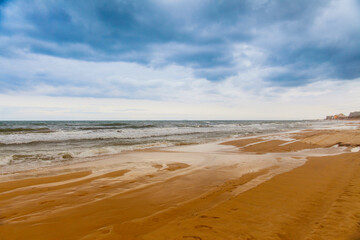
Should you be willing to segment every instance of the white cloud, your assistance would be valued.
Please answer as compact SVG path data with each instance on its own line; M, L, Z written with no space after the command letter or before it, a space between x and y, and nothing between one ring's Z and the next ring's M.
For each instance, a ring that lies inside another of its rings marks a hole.
M282 71L277 68L265 68L257 65L265 56L260 50L241 46L239 55L244 54L255 63L243 68L238 75L230 77L220 82L213 82L200 78L195 78L191 69L175 65L155 69L134 63L114 62L105 63L63 59L59 58L25 53L20 59L0 58L0 74L2 78L15 74L17 78L27 83L26 88L1 90L0 101L0 119L116 119L305 119L322 118L326 115L339 112L347 113L358 109L360 105L360 79L349 81L330 79L316 82L303 86L287 88L270 86L261 79L272 73Z

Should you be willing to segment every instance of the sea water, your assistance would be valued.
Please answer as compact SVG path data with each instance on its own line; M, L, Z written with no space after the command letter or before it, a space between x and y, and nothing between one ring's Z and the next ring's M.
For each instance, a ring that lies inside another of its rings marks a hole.
M320 128L334 123L326 121L0 121L0 172L17 171L58 163L73 161L81 161L92 157L115 154L125 151L140 149L192 144L201 143L233 137L280 132L309 128Z

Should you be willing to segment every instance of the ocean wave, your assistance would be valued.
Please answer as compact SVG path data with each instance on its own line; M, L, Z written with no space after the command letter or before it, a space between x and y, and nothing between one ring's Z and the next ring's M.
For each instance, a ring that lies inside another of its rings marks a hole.
M23 133L49 133L54 131L48 128L0 128L0 134L6 134Z
M98 126L123 126L128 125L131 123L126 123L120 122L122 123L108 123L98 124Z
M89 140L94 141L110 140L119 139L117 138L104 138L98 137L100 138L86 138L78 139L80 138L66 139L62 139L54 140L56 139L50 140L36 140L30 141L32 140L27 141L17 142L10 142L6 143L4 142L0 142L0 146L8 146L12 145L16 146L23 145L31 146L46 144L66 143L68 144L66 145L70 145L73 143L79 143L89 141Z
M149 124L147 125L134 125L124 126L123 128L139 129L148 128L156 128L157 126Z
M75 143L95 142L108 141L113 141L115 145L132 145L135 143L129 140L139 140L140 143L146 140L144 139L161 138L181 136L192 136L202 134L205 132L185 132L183 133L161 133L139 136L120 136L116 137L112 136L113 137L107 136L100 137L86 136L87 135L81 136L76 136L78 137L63 139L65 138L55 139L43 139L45 140L33 139L34 140L27 139L15 141L16 140L5 142L0 142L0 146L18 146L22 145L31 146L46 144L66 143L67 145L71 145Z
M139 125L121 124L108 124L110 125L93 126L87 127L82 127L77 129L82 130L93 130L91 131L98 130L108 130L115 129L113 130L124 129L140 129L151 128L155 128L158 126L149 124L147 125Z

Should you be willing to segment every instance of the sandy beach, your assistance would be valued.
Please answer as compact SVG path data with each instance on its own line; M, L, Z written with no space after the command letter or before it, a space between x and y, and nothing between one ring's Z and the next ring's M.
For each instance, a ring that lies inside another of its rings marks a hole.
M360 240L360 0L303 1L289 0L218 0L214 1L154 0L89 0L77 1L35 0L0 0L0 240Z
M360 129L326 129L322 130L307 130L247 137L220 142L124 152L120 154L102 157L82 162L0 175L0 240L25 239L62 239L130 239L185 239L189 240L222 239L360 239Z

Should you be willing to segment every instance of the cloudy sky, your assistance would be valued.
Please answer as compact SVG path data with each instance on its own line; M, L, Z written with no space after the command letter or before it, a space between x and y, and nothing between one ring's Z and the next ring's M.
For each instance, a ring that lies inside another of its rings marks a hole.
M0 0L0 119L156 119L310 119L321 118L329 114L360 110L360 0L354 0L277 0L141 0L75 0Z

